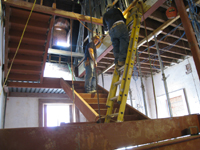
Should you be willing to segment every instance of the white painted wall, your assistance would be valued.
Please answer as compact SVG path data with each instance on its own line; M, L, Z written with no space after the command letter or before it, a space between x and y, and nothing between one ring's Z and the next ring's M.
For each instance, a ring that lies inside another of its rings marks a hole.
M168 90L169 92L173 92L182 89L184 89L186 94L185 97L188 102L191 114L200 113L200 84L198 74L197 74L193 59L192 57L189 58L180 63L165 69L165 73L167 78ZM153 89L152 84L151 77L147 77L149 78L143 78L143 83L145 87L145 95L147 106L148 117L152 118L156 118L155 103L153 93ZM138 78L135 82L132 77L130 85L132 91L133 107L145 114L143 99L141 87L141 82L139 76ZM154 82L156 94L156 98L157 97L164 95L165 93L162 77L160 72L159 74L154 75ZM112 79L112 75L108 74L104 74L104 88L108 90L109 92ZM190 63L192 67L192 73L188 74L186 74L186 69L185 65L187 64ZM99 85L103 86L102 82L102 78L103 77L99 76L98 81ZM127 100L127 103L130 104L130 100Z
M141 82L140 77L133 79L133 78L132 76L130 86L132 93L132 97L133 107L140 111L141 112L145 114L144 104L142 92L141 86ZM112 75L108 74L105 74L103 75L104 79L104 88L109 91L110 90L110 86L112 81ZM101 74L98 79L98 81L99 85L103 87ZM128 97L127 102L130 106L131 102L130 104L130 98L128 94ZM147 105L147 111L149 110ZM145 99L146 97L146 92L145 94ZM119 91L119 87L118 85L118 89ZM148 112L147 112L148 114L150 113ZM143 84L145 84L144 82ZM118 91L117 92L118 94Z
M198 74L197 74L193 59L194 58L190 57L182 62L166 69L164 70L165 72L165 76L169 78L167 78L168 91L171 92L181 89L185 89L186 94L186 98L188 101L191 114L198 113L200 113L200 88L200 84ZM146 79L146 88L148 97L149 105L151 112L151 117L154 118L156 117L155 108L155 101L154 101L151 78L150 77ZM157 97L165 94L164 86L163 83L161 73L157 73L159 74L154 75L154 82L156 94L156 98ZM192 67L192 73L188 74L186 74L186 69L185 65L187 64L190 63Z
M5 128L16 128L33 127L37 127L39 126L38 119L38 98L30 98L14 97L10 97L8 101L7 100L6 117Z
M4 32L3 27L2 18L0 18L0 85L1 85L0 89L1 93L0 98L0 128L3 128L3 124L4 108L4 101L5 103L4 94L2 89L3 75L2 69L2 65L4 62L4 57L2 57L6 55L3 53L5 53L4 49L5 51L4 37L3 39L4 35ZM1 1L0 2L0 16L2 16L2 12Z
M23 128L34 127L38 127L39 125L38 111L39 101L40 98L14 97L9 97L7 101L6 116L5 128ZM85 118L81 112L80 113L80 122L87 122L86 118Z

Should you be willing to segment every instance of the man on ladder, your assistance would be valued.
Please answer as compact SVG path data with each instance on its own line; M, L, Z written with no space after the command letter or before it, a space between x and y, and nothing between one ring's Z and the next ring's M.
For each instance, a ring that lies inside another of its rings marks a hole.
M103 21L104 29L106 32L109 28L109 35L110 35L113 47L113 50L115 58L115 62L116 68L119 68L125 64L125 63L127 52L129 41L129 36L126 24L125 25L126 20L123 15L121 11L113 6L114 5L110 4L106 7L106 11L107 11L103 16Z
M107 100L106 107L107 105L107 111L105 119L105 123L106 123L110 122L111 118L117 116L117 122L121 122L124 121L124 115L126 104L132 73L136 55L138 38L140 29L140 25L142 13L143 2L139 0L140 1L137 1L135 6L128 12L128 16L126 21L126 25L123 22L124 22L124 18L121 12L117 9L113 8L109 10L104 14L103 19L104 26L109 28L109 35L110 33L112 43L114 48L115 62L118 65L115 68L109 94ZM130 38L130 42L129 39L128 31L126 26L127 25L132 23L132 29ZM113 110L115 101L120 105L117 113ZM120 85L119 93L116 97L117 86ZM123 71L123 74L120 80L120 71ZM107 8L111 8L109 4ZM119 62L123 60L123 63ZM125 67L120 67L123 65ZM118 61L117 63L116 61L117 59Z

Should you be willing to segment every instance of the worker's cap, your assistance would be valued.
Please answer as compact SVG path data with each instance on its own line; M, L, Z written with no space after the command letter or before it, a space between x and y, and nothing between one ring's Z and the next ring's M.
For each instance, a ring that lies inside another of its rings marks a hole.
M96 35L90 39L93 40L98 39L99 41L100 37L97 35Z
M112 8L113 8L113 4L108 4L106 8L106 12L107 11Z

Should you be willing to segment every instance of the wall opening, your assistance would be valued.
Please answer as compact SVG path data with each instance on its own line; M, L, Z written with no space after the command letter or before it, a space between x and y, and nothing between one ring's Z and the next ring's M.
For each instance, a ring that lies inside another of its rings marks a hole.
M61 122L64 123L69 123L70 121L70 112L69 105L65 104L57 104L54 103L50 104L45 104L44 107L44 111L46 115L44 115L44 125L47 127L51 127L60 126Z

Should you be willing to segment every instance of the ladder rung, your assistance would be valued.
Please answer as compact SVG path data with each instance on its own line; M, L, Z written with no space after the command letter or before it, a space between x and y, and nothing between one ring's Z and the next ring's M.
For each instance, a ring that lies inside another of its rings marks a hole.
M120 84L122 80L120 80L114 83L115 86Z
M117 70L120 71L124 70L125 65L121 67Z
M111 117L112 118L118 116L119 113L115 113L113 114L107 115L107 117Z
M117 100L118 96L116 96L110 99L112 101Z

